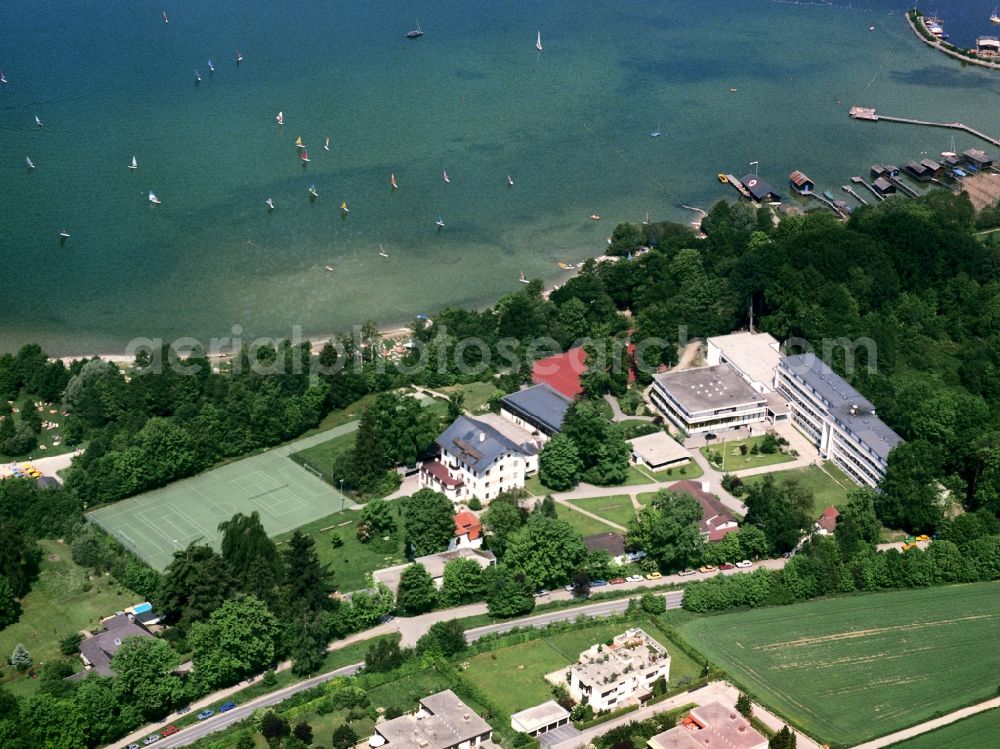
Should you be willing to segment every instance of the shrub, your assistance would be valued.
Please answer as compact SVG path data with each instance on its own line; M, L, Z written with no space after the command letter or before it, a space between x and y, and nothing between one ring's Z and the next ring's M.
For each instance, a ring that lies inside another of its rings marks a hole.
M469 510L477 511L482 509L482 503L477 497L473 497L468 503Z
M78 646L82 639L82 635L78 632L74 632L59 640L59 650L62 655L69 656L76 654L78 650Z

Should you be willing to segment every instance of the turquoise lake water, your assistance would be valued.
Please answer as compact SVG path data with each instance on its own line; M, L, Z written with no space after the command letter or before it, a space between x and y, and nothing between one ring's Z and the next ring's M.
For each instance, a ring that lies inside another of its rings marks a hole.
M0 6L0 65L8 79L0 98L0 351L36 340L54 354L114 353L133 337L221 336L239 324L246 335L321 335L372 318L389 325L449 303L473 306L518 289L517 273L557 280L558 264L600 254L616 222L693 218L681 205L704 206L736 194L716 180L716 172L746 173L757 160L760 175L785 194L788 172L801 168L823 189L834 190L878 161L902 162L951 149L951 134L944 130L850 121L846 111L855 102L900 116L963 122L1000 135L1000 75L952 62L921 44L905 25L902 6L883 0L819 6L744 0L485 2L211 2L183 0L42 3L8 0ZM992 2L941 0L934 5L956 42L988 32ZM293 144L302 135L312 160L303 168ZM413 42L402 37L418 20L426 35ZM956 148L984 145L959 134ZM152 189L163 202L154 208L146 198ZM310 203L308 185L315 184L320 198ZM539 29L545 50L533 49ZM126 168L134 153L140 169ZM61 228L73 235L60 245Z

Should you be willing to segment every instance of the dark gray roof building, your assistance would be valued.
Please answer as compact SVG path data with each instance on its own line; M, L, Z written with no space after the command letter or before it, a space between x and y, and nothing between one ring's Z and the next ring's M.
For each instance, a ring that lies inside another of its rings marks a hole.
M484 470L505 453L512 452L528 455L538 454L538 447L530 443L519 444L510 439L494 427L482 421L463 416L458 417L436 440L437 445L452 455L460 456L463 462L475 471Z
M129 637L154 637L149 631L130 614L120 613L104 622L104 630L89 638L82 640L79 644L79 649L84 663L97 673L104 676L111 676L112 672L110 666L111 660L125 639Z
M755 201L762 202L768 200L779 200L780 196L773 190L769 184L755 175L749 174L740 179Z
M502 397L502 412L506 410L517 424L550 435L560 431L565 414L572 404L572 400L546 384L542 383Z

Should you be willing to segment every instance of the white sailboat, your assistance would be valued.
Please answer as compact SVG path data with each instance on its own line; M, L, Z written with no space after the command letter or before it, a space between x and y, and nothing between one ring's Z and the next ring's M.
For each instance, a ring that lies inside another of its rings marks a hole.
M990 22L994 24L1000 25L1000 14L998 14L998 9L999 8L995 7L992 12L989 18Z
M60 238L64 240L70 238L70 234L67 230L63 229L64 230L61 230L59 234Z
M36 167L35 166L33 162L30 158L31 157L26 156L25 159L28 170L32 170Z
M5 76L4 70L0 70L0 84L5 84L8 82Z
M38 127L43 127L43 123L42 122L37 114L35 114L34 117L35 122Z
M208 67L210 71L214 73L215 69L213 62L210 57L207 62Z
M384 258L388 258L389 257L388 253L386 253L383 247L380 242L379 247L380 249L378 255Z
M649 214L647 211L645 218L645 220L641 222L644 225L649 225L650 221L649 218Z
M524 284L528 284L530 282L529 281L526 277L524 272L523 269L520 273L519 278L519 282Z
M444 170L442 174L443 178L444 183L450 183L450 178L446 170Z
M406 33L406 38L413 39L421 37L425 33L420 29L419 19L416 22L416 29Z
M441 214L438 214L435 223L439 228L444 228L445 225Z
M658 124L656 130L650 133L650 136L655 138L660 136L661 134L660 123L658 120Z
M275 117L276 121L279 126L283 125L283 111L279 111Z
M314 184L309 187L308 192L312 200L313 199L318 198L318 193Z
M543 50L543 46L541 41L540 32L538 30L536 40L535 47L539 52Z
M164 23L165 24L169 24L169 21L167 13L164 9L162 12L162 16Z
M274 210L274 204L273 199L269 197L269 198L265 200L265 203L269 210Z
M325 151L329 151L330 149L330 137L326 136L324 145L323 147Z
M194 71L196 82L201 82L202 78L201 78L199 70L195 67Z
M135 155L134 154L128 168L131 170L136 170L138 167L137 159Z
M237 65L239 65L244 60L243 56L238 49L235 52L235 56Z
M158 198L153 191L150 191L148 196L149 202L155 205L161 204L161 202Z
M510 174L508 174L507 177L507 182L510 187L514 186L514 182Z

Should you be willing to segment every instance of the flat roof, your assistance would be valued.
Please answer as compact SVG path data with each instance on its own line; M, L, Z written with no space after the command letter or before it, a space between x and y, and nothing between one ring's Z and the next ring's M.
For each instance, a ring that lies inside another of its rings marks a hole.
M533 419L552 432L560 431L565 414L572 403L570 398L543 382L537 385L507 395L502 398L502 402L520 416Z
M739 332L727 335L707 338L707 343L719 349L722 356L738 370L754 381L766 386L771 390L775 372L780 361L779 342L768 333Z
M423 709L415 714L408 714L377 724L374 730L392 746L402 749L445 749L491 732L491 727L449 689L424 698L419 702Z
M548 701L516 713L511 716L512 729L526 733L530 733L551 724L568 718L571 713L553 700Z
M784 357L781 366L811 387L826 404L831 415L836 421L853 434L884 462L890 451L903 440L892 429L876 416L874 405L837 374L824 362L812 353Z
M660 384L687 413L691 415L713 410L751 404L763 405L765 398L756 391L728 365L713 365L705 367L653 375L653 379Z
M631 445L633 451L646 462L652 465L662 465L683 460L690 460L691 456L685 448L665 432L659 431L654 433L634 438L628 441Z

